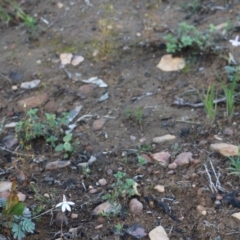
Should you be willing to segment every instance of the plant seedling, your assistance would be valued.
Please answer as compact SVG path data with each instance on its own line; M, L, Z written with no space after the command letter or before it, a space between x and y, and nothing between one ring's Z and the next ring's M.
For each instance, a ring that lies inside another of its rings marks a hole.
M217 109L217 104L214 104L215 88L215 86L213 85L211 86L209 86L207 92L203 97L203 100L204 108L207 114L208 119L209 119L211 124L214 123L216 117Z

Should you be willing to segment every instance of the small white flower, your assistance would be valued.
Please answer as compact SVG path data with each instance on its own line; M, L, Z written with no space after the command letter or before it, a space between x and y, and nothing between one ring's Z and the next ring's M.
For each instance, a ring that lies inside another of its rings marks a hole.
M72 202L66 200L66 197L63 193L63 201L57 204L56 207L60 207L61 205L62 211L63 212L65 212L67 209L67 211L71 211L70 205L74 205L76 203Z
M240 36L235 36L237 37L233 40L229 40L229 43L230 41L232 45L235 46L240 46L239 37Z

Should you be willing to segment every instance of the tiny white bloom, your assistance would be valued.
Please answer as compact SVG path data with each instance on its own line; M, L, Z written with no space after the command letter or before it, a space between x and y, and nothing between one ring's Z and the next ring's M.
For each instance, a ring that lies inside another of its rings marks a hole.
M57 204L56 207L60 207L61 205L62 211L63 212L65 212L67 209L67 211L71 211L70 205L74 205L76 203L72 202L66 200L66 197L63 193L63 201Z
M230 41L232 45L235 46L240 46L239 37L240 36L235 36L237 37L233 40L229 40L229 43Z

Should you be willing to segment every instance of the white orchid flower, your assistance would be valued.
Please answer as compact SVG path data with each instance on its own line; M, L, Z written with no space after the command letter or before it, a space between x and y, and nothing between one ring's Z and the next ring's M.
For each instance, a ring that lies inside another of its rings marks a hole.
M233 40L229 40L230 43L234 46L240 46L239 37L240 36L235 36L237 37Z
M67 209L67 211L71 211L71 209L70 205L74 205L76 203L69 201L66 200L66 197L63 193L63 201L57 204L56 207L60 207L61 205L62 211L63 212L65 212Z

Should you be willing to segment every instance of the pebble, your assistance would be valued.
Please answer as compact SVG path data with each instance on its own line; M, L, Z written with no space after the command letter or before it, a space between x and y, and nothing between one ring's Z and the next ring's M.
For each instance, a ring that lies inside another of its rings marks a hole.
M155 228L149 232L149 236L150 240L169 240L169 238L165 230L162 226L159 226Z
M202 215L206 215L207 213L206 208L201 205L198 205L197 207L197 211Z
M98 183L102 186L105 186L107 183L106 179L104 178L100 179L99 179Z
M158 153L152 154L150 155L152 159L157 160L155 161L159 162L160 165L166 167L169 163L170 156L171 156L169 152L160 152Z
M157 185L153 188L156 190L161 193L165 192L165 186L161 185Z
M174 140L176 137L173 135L168 134L160 137L157 137L153 138L153 142L156 143L162 143L166 141Z
M174 161L174 163L178 164L176 165L179 166L188 165L189 163L193 161L192 154L191 152L184 152L180 154L179 154Z
M96 230L102 228L103 226L103 224L100 224L95 227Z
M92 127L94 131L96 131L101 130L104 125L105 125L106 121L106 119L105 118L101 118L99 119L98 119L93 122L93 126Z
M231 216L236 219L239 220L240 220L240 212L236 212L238 213L233 213Z
M134 214L134 215L138 215L142 214L143 210L143 204L135 198L134 198L130 201L129 206L130 212Z
M68 161L64 161L58 160L56 161L47 163L45 167L46 170L52 170L56 169L65 168L65 167L70 166L71 162L70 160Z
M20 100L17 102L18 110L23 111L26 109L26 110L30 110L29 109L38 107L47 101L49 97L47 93L45 93L38 95L34 96L21 100Z
M71 219L77 219L78 218L78 214L74 213L71 214Z
M224 156L228 157L231 156L238 156L238 146L226 143L214 143L216 144L211 144L210 146L210 150L218 152Z
M177 168L177 164L174 162L168 165L169 170L170 169L172 169L172 170Z
M93 84L85 84L83 85L78 89L79 93L85 96L87 96L91 94L94 90L96 87L97 89L97 85Z
M44 197L50 199L50 195L48 193L44 193Z

